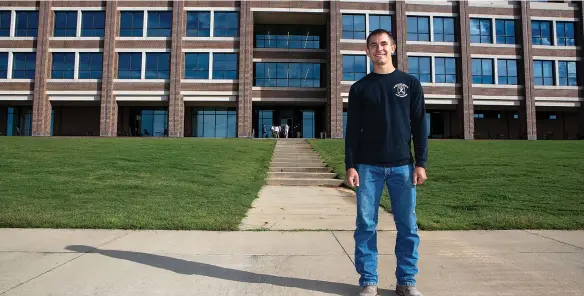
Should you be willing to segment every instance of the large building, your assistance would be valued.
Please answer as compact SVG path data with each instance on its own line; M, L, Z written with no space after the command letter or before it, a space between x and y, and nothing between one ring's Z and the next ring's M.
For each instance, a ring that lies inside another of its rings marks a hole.
M63 136L265 137L262 127L287 123L291 128L290 137L343 137L349 90L352 84L372 70L370 59L365 55L365 38L370 31L381 27L391 31L397 43L394 65L416 76L424 87L430 138L497 139L576 139L584 137L583 74L584 15L581 1L371 1L54 1L2 1L0 7L0 133L4 135Z

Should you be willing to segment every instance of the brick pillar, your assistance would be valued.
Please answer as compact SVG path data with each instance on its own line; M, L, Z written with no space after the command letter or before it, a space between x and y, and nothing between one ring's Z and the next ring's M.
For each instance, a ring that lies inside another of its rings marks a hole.
M182 66L184 62L184 56L182 52L182 37L185 26L184 17L184 1L180 0L173 0L173 23L172 28L171 63L170 83L169 100L169 121L168 125L169 129L169 137L184 137L184 105L183 98L181 91Z
M340 3L337 1L329 1L329 22L328 26L329 32L329 42L327 76L328 88L328 101L326 105L326 127L327 137L334 138L343 138L343 103L339 88L342 74L342 57L339 53L338 45L340 41L340 34L342 31L342 22L340 10Z
M580 19L579 28L575 31L579 33L579 38L576 38L578 45L582 47L584 44L584 1L580 1ZM577 118L578 126L578 131L579 139L584 139L584 102L580 102L580 106L578 112ZM584 61L584 50L580 50L581 61L577 62L578 69L583 69ZM584 73L579 73L580 81L579 86L584 87ZM580 98L584 97L584 90L580 90ZM576 70L583 72L582 70Z
M252 136L252 93L253 79L252 74L253 60L253 14L250 9L251 2L247 1L240 1L239 43L239 70L238 77L239 83L238 88L237 111L237 137L247 137Z
M395 15L394 38L396 42L397 68L405 72L409 71L407 63L408 62L407 53L407 26L406 5L406 1L395 1Z
M533 95L534 90L533 83L534 78L533 75L532 47L531 20L530 3L527 1L520 1L521 11L522 43L522 48L524 80L524 98L520 104L520 118L522 135L530 140L537 140L536 121L536 114L535 103Z
M113 80L115 76L116 62L117 60L115 50L115 38L117 35L118 20L117 13L117 1L106 1L105 20L104 46L103 53L103 66L101 92L100 115L100 136L108 136L113 137L117 136L118 124L118 107L115 95L113 93L114 84Z
M468 3L465 1L460 1L458 5L459 9L459 28L460 34L461 56L460 60L461 64L462 90L462 96L457 106L457 110L460 115L462 127L461 129L464 139L474 139L474 106L472 96L472 63L470 49L470 28L468 10Z
M52 23L51 19L53 15L51 12L52 1L40 1L39 10L38 30L36 54L35 76L34 83L33 106L32 136L50 136L51 108L51 104L49 98L46 94L47 78L50 71L49 56L48 47L49 49L49 39L52 31L49 24Z

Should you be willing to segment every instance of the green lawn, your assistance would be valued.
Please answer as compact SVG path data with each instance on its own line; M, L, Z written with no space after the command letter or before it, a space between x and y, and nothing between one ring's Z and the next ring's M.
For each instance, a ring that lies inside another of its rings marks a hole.
M0 142L0 227L98 228L235 230L264 183L275 141L240 139L113 139L99 138L83 139L12 137L1 137Z
M452 140L431 140L429 146L429 158L427 171L428 179L426 183L418 187L417 215L420 229L431 230L476 229L584 229L584 141L474 141ZM310 142L341 178L345 179L344 152L344 140L315 140ZM391 211L386 192L381 205Z

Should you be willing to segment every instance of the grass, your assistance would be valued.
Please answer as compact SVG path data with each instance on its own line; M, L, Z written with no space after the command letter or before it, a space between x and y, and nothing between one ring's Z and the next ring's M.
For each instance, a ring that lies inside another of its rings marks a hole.
M263 185L275 141L240 139L113 139L101 138L81 139L14 137L3 137L0 141L0 227L160 229L235 230Z
M584 229L584 141L494 141L430 140L426 183L418 187L417 202L417 212L419 228L426 230L499 229ZM310 143L337 173L339 178L345 179L344 152L344 140L315 140ZM382 199L382 206L391 211L386 190Z

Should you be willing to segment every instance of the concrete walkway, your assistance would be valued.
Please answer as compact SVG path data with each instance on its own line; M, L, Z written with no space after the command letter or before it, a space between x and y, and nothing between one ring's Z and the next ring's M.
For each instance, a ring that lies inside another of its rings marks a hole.
M352 232L276 232L123 231L117 230L36 230L0 229L0 296L43 296L48 295L73 296L120 295L129 296L162 295L356 295L358 278L352 263L353 244ZM473 232L421 232L419 287L426 296L482 296L505 295L538 296L543 295L584 296L584 231L573 232L555 231L477 231ZM395 232L389 231L379 233L381 295L393 295L395 259L393 252Z

